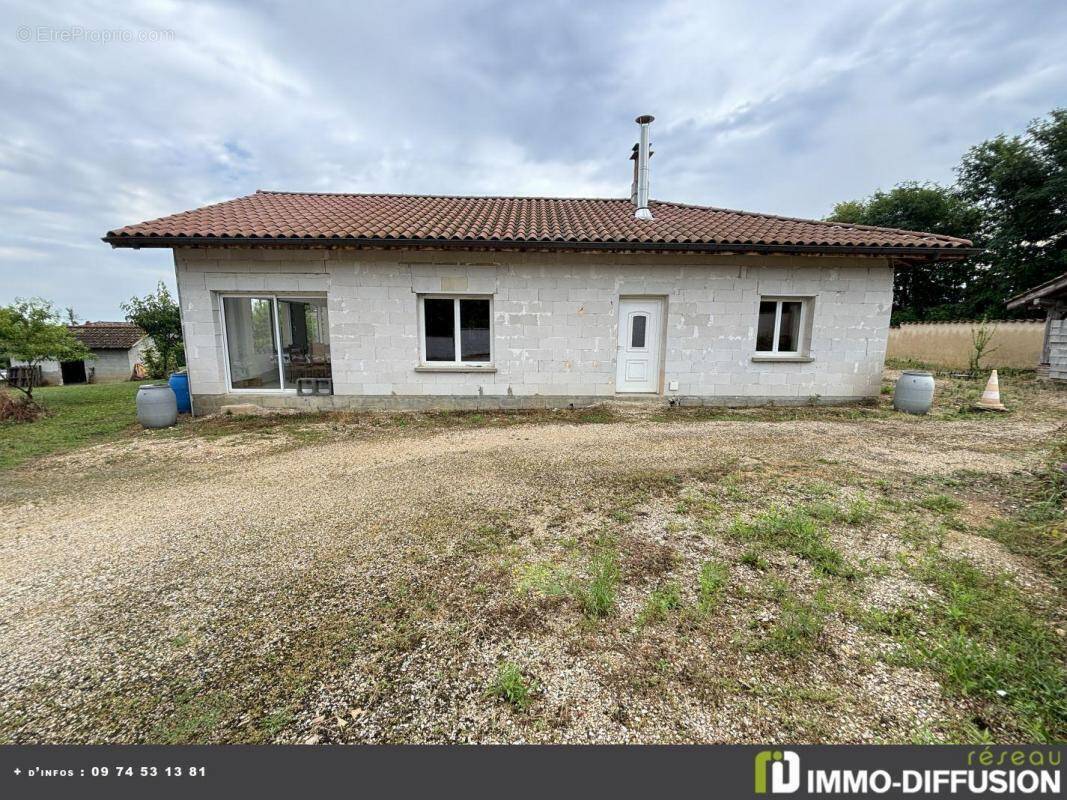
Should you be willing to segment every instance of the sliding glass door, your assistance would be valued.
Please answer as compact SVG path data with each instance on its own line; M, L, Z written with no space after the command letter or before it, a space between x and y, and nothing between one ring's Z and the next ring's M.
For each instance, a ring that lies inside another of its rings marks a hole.
M331 370L327 312L325 299L299 299L277 298L283 371L284 388L295 389L299 378L331 378Z
M236 390L255 389L277 390L281 387L278 363L274 302L274 298L252 297L223 297L231 388Z
M230 386L235 391L275 391L296 389L301 378L327 380L332 378L327 307L325 298L298 298L271 296L223 296L222 301Z

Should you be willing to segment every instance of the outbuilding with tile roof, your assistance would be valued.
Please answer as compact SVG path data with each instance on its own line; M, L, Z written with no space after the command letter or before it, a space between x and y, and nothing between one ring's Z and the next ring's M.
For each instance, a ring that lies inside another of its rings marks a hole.
M60 385L93 382L113 382L131 380L142 361L143 351L151 343L144 330L130 322L100 321L67 326L71 333L91 351L93 357L82 360L64 362L46 361L41 363L41 381L47 385Z

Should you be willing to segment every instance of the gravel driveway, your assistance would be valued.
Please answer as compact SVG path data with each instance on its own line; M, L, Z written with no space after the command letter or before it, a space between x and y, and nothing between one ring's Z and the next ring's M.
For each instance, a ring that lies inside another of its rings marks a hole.
M1059 423L1049 415L923 423L908 419L748 421L617 419L607 424L570 424L564 420L455 429L349 428L336 421L228 437L138 437L43 462L14 476L0 492L0 742L589 742L900 741L947 727L967 713L924 671L890 665L881 643L838 604L810 651L784 658L756 645L780 615L783 590L806 598L824 583L795 555L770 548L758 565L728 531L733 520L819 498L843 505L865 497L884 511L865 525L829 524L831 540L865 575L834 592L860 605L888 605L923 590L893 566L908 545L901 533L903 505L928 482L968 474L998 485L1039 463ZM589 575L591 555L608 539L616 550L620 576L611 613L592 619L567 587ZM1026 591L1046 600L1055 593L1033 566L963 526L945 543L1010 573ZM505 661L522 669L532 701L522 709L495 696L492 682ZM701 601L700 566L715 558L728 565L730 580L713 610ZM1011 513L1009 504L964 493L963 522ZM648 612L650 593L675 585L679 596L661 618Z

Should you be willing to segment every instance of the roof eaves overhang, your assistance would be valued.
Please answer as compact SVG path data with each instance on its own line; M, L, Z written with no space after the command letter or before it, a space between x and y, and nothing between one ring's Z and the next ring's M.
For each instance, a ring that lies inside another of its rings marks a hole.
M1031 304L1040 306L1040 301L1052 295L1067 294L1067 272L1016 296L1006 301L1006 308L1010 310L1020 308Z
M504 240L448 239L418 239L275 237L133 236L107 235L101 239L114 247L141 248L211 247L266 247L463 250L610 252L642 253L653 252L737 254L773 254L878 256L925 261L957 260L979 254L982 249L959 247L804 245L782 244L618 241Z

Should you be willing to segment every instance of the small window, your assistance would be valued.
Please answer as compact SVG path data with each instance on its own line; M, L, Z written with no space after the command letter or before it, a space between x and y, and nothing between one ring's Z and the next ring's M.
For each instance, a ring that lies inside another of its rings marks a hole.
M487 298L423 297L421 301L422 309L422 353L424 362L435 364L462 363L491 363L491 300Z
M634 315L632 319L631 348L638 349L645 347L646 335L647 315Z
M760 301L756 340L756 352L766 353L799 354L806 349L803 341L806 301L798 299L765 299Z

